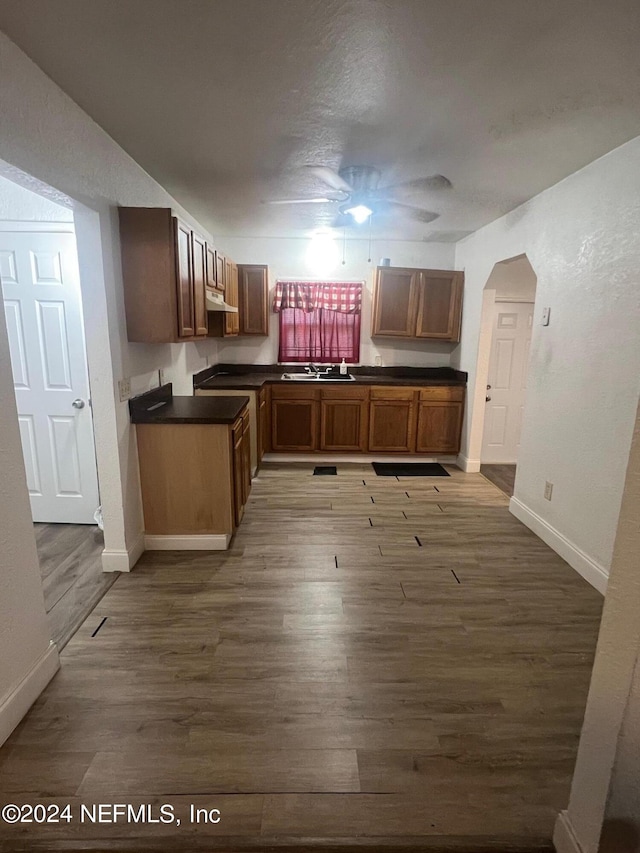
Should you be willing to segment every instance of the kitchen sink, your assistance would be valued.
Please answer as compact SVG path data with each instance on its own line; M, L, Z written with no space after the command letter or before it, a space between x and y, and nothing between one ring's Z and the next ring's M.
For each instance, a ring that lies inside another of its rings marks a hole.
M334 374L318 374L296 373L283 373L280 379L287 381L303 382L332 381L355 381L355 377L349 373L346 378L337 376Z

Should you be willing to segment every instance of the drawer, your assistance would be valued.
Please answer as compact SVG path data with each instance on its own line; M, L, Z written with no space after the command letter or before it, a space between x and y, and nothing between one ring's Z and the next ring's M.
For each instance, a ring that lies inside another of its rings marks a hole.
M394 400L413 401L415 398L415 394L418 389L410 387L377 386L370 389L370 400Z
M463 401L465 388L461 386L433 386L420 389L419 397L420 401Z
M273 400L282 399L313 400L320 400L320 389L317 387L309 388L307 383L301 382L300 383L278 384L274 384L271 389L271 396Z
M369 387L343 387L334 385L320 388L322 400L330 399L343 400L366 401L369 397Z

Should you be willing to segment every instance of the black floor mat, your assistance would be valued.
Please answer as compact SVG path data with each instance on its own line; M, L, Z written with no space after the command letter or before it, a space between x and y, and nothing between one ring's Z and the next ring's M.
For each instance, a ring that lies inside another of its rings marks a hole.
M374 462L372 465L377 476L394 476L398 477L419 476L431 476L438 477L451 476L440 463L382 463Z
M313 473L315 475L337 475L337 466L315 466Z

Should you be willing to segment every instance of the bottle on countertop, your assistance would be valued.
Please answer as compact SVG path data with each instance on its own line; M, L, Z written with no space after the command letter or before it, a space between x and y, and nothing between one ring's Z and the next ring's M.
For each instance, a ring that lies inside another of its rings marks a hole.
M347 365L345 359L343 358L341 363L340 366L340 374L342 375L346 375L347 373Z

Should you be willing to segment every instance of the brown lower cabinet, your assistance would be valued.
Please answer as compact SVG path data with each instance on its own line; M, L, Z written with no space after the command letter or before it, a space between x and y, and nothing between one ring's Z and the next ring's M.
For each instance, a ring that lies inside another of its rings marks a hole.
M318 449L318 430L319 392L314 389L302 389L274 386L272 390L271 419L272 424L271 447L273 451L314 451Z
M368 447L369 451L392 452L413 452L415 448L415 390L406 388L372 388L371 393L369 439Z
M367 388L351 389L333 388L321 389L320 420L320 451L366 451L369 411L368 398L369 392Z
M181 536L226 536L228 541L241 520L250 491L251 473L249 412L247 407L233 424L137 424L136 429L146 536L159 538Z
M250 439L249 412L246 408L242 416L236 420L232 427L233 445L234 513L236 527L240 525L251 488L251 456Z
M257 466L259 466L265 453L270 450L271 442L271 424L270 401L269 386L264 386L259 392L257 401L258 415L257 438Z
M276 451L307 452L312 451L410 453L441 453L454 454L459 452L465 389L460 386L405 387L383 386L350 387L326 386L321 388L295 385L273 385L271 389L271 450Z

